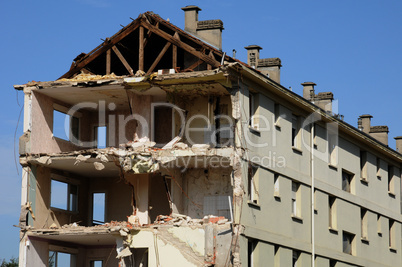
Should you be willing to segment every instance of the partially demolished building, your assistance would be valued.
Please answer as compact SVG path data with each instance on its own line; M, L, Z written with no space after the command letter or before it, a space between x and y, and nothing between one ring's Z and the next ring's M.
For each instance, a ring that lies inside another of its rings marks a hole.
M401 198L402 137L397 138L398 152L386 146L388 127L370 127L370 115L360 117L358 129L344 122L332 112L332 93L314 93L314 83L305 82L303 98L280 85L280 58L259 59L261 47L254 45L246 47L248 54L247 65L221 52L223 23L219 20L198 21L198 6L183 7L185 14L185 30L181 30L152 12L144 13L89 53L77 56L67 73L55 81L30 83L14 86L25 93L24 132L20 139L20 162L23 167L21 217L20 266L315 266L401 266Z

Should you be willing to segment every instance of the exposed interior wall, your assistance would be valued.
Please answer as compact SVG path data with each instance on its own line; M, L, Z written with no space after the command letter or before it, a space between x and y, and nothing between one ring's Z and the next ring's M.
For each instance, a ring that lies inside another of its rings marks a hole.
M231 118L232 108L230 96L217 96L213 95L209 96L191 95L175 95L171 100L173 104L186 111L187 111L186 121L186 125L187 126L195 130L186 132L187 140L183 139L182 141L188 144L201 144L210 143L212 134L216 127L216 122L214 117L217 115L225 115ZM177 135L180 132L181 124L180 118L178 114L175 114L175 131ZM219 120L221 127L231 123L226 119L223 118ZM223 137L221 139L221 143L227 143L227 139ZM219 109L217 109L217 104L219 104ZM207 129L209 125L211 129ZM190 118L193 118L190 123Z
M90 262L93 260L100 260L104 261L102 267L113 267L118 266L118 261L116 258L117 254L116 249L114 246L106 247L107 246L98 247L94 247L90 246L92 247L87 247L85 250L85 266L90 266Z
M135 93L131 91L127 91L127 95L128 95L133 114L137 114L141 116L145 119L146 125L145 125L140 120L137 126L136 132L139 138L146 136L150 137L150 134L152 130L151 119L151 108L152 96L148 95L143 95L135 94ZM148 130L147 128L146 126L148 126Z
M232 196L232 188L230 178L231 168L211 168L207 169L191 169L184 171L182 179L182 187L184 191L186 191L191 201L186 197L182 195L183 210L179 210L179 213L185 214L193 218L202 218L207 215L217 215L215 214L204 214L204 198L207 196ZM172 183L172 187L177 192L176 184ZM176 202L174 198L172 202Z
M31 153L53 153L83 149L68 141L53 136L53 119L54 103L53 99L36 91L32 91L32 127L30 144L31 142ZM88 128L89 123L88 118L89 114L84 111L79 111L83 114L80 120L80 138L85 141L89 139L89 134L92 132Z
M127 216L130 216L133 212L131 204L132 200L132 191L129 185L122 180L118 177L102 178L95 177L91 177L89 180L88 203L92 203L92 193L105 193L106 206L105 213L105 221L109 222L113 220L116 221L127 221ZM89 210L92 214L92 204ZM92 217L89 214L88 217Z
M41 166L38 165L36 173L36 206L34 212L35 216L34 225L35 228L45 228L50 227L53 223L60 228L60 226L74 222L80 222L81 225L85 225L87 221L86 216L88 212L87 200L88 184L87 180L84 178L75 176L70 174L72 178L79 180L78 199L78 212L72 212L49 207L51 204L51 177L52 169Z
M47 267L48 257L49 252L48 251L48 243L43 241L28 239L27 238L29 246L26 247L26 267ZM22 263L20 263L20 266L22 266Z

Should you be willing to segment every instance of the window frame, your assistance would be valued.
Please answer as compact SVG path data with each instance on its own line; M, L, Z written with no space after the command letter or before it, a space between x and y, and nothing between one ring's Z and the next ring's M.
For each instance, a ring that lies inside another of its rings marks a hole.
M56 174L51 174L50 181L51 182L50 187L50 200L49 207L52 209L61 210L66 212L79 213L79 190L80 184L79 180L73 178L60 175ZM64 209L52 206L52 181L56 181L58 182L67 184L66 206L66 209ZM76 196L72 199L71 200L71 195ZM74 194L70 192L75 191L75 194Z

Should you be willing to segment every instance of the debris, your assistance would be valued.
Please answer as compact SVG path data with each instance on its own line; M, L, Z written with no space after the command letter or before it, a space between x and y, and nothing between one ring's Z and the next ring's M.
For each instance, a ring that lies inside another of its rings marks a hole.
M134 76L135 77L139 77L144 76L147 74L145 72L141 70L137 70L137 71Z
M172 149L175 144L182 139L180 138L182 137L177 136L174 138L163 147L161 148L164 149Z
M159 169L159 165L156 163L154 163L151 155L147 156L143 155L133 155L131 159L132 159L132 169L134 172L135 173L149 173L157 171Z
M128 233L126 231L122 230L121 231L120 229L119 234L124 237L128 235Z
M120 259L126 257L133 255L132 254L129 247L125 247L124 249L120 251L116 257L116 258Z
M48 156L44 156L40 157L37 161L38 163L46 165L44 164L47 164L48 165L52 163L52 161L50 157Z
M56 224L54 223L52 223L49 228L52 229L57 229L58 228Z
M91 156L90 155L86 155L86 156L80 154L80 156L79 154L76 158L76 160L74 164L74 165L78 165L80 162L84 162L88 160Z
M65 78L57 80L60 82L65 81L91 81L105 79L116 79L120 77L121 76L118 76L113 73L106 75L97 75L82 73L81 73L73 78L67 79Z
M175 149L187 149L188 147L188 145L182 142L179 142L173 145L174 150Z
M99 162L95 162L93 163L95 167L95 169L99 171L104 169L105 168L104 164L103 164Z
M138 216L134 215L130 215L132 216L128 216L128 222L132 224L133 225L137 225L139 224L139 220Z
M101 161L105 163L109 162L109 161L106 155L102 154L98 154L96 157L96 158L101 160Z

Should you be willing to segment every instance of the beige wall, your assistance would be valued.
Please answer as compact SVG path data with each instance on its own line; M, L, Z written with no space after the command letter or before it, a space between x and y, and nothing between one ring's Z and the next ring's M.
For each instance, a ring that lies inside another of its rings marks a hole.
M401 184L400 163L395 162L341 132L339 137L337 153L338 160L330 166L328 162L326 126L320 121L316 126L314 169L316 195L315 234L316 252L318 256L365 266L401 266L401 223L400 192ZM243 187L245 188L240 222L245 226L244 239L241 243L241 258L243 264L248 256L244 251L247 246L247 240L252 239L296 249L302 251L302 266L310 266L311 240L311 142L310 127L300 130L300 140L306 144L292 150L291 144L292 114L300 116L302 121L309 115L276 95L272 95L267 91L262 92L258 86L252 83L240 87L242 106L241 144L245 151L242 164ZM268 119L268 123L264 123L260 118L258 131L250 129L247 122L249 110L248 89L259 92L259 107L256 113ZM259 192L258 205L250 204L247 199L247 173L248 159L259 166L256 179ZM291 185L292 180L300 183L298 195L300 201L298 205L301 210L300 218L292 218ZM328 195L336 196L336 231L329 231L329 215ZM355 234L353 245L353 256L342 252L342 237L343 231ZM355 174L351 193L342 190L342 169ZM361 208L367 209L368 242L361 241ZM367 182L360 180L360 150L367 152ZM394 234L396 251L390 250L388 244L389 236L388 219L395 220ZM394 195L388 194L388 164L394 166ZM280 112L284 118L280 119L280 126L274 126L274 117L275 103L280 103ZM274 173L279 174L279 197L274 197ZM382 237L377 233L377 214L381 214ZM377 157L381 158L380 163L380 171L381 177L377 177ZM263 148L255 146L250 143L258 144L267 143ZM259 160L263 157L267 158L263 163ZM268 260L270 252L263 256Z

